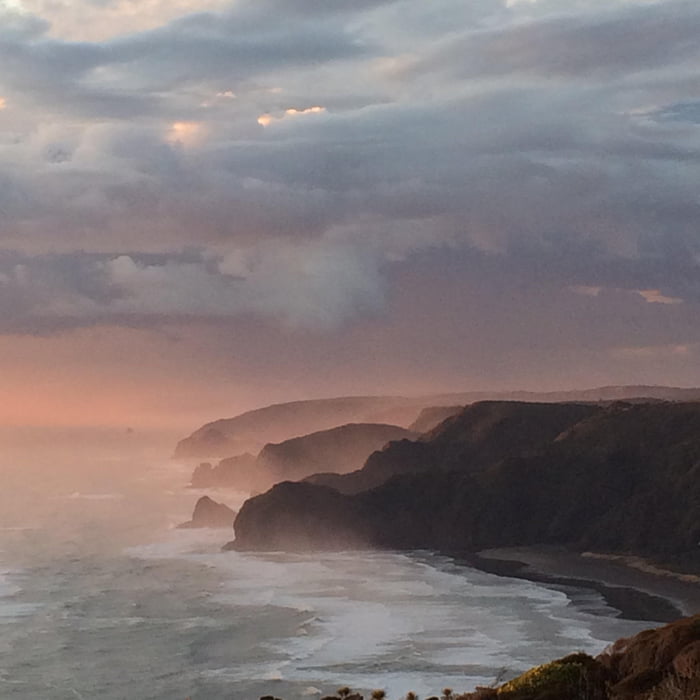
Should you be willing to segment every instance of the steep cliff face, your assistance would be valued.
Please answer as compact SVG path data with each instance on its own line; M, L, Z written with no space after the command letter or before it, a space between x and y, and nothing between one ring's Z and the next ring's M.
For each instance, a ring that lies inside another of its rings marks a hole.
M394 443L368 460L363 478L381 471L381 485L349 495L333 493L334 508L351 515L343 521L344 531L356 529L358 540L373 546L453 550L545 543L663 556L694 553L700 540L700 404L616 404L603 408L572 404L560 405L486 403L470 407L420 441ZM315 517L314 510L332 490L306 483L307 503L285 500L285 489L276 492L275 512L266 511L264 531L259 514L269 496L265 494L241 511L234 526L239 547L265 548L272 532L277 546L284 546L284 530L292 523L303 529ZM311 526L304 533L306 545L313 548L316 537ZM358 478L356 473L340 479Z
M329 486L347 494L357 493L379 486L394 476L439 470L446 471L453 469L473 473L499 462L515 453L525 455L539 451L572 425L599 412L601 408L592 405L576 404L527 404L519 402L481 402L467 407L415 441L404 440L390 443L382 451L371 454L362 469L346 475L316 475L307 479L311 483Z
M332 489L299 482L282 482L263 495L252 498L245 502L237 517L243 525L243 530L251 534L250 538L237 539L225 547L231 549L285 550L294 551L313 549L334 550L365 548L371 543L370 521L366 516L363 503L354 501Z
M461 412L465 406L461 405L454 405L452 406L435 406L426 408L421 411L418 417L409 427L410 430L420 434L430 431L449 418Z
M292 439L279 443L266 445L258 456L258 468L267 472L276 480L294 480L301 479L314 472L323 471L335 473L344 473L361 467L370 454L385 446L388 442L417 436L413 433L396 425L359 423L361 424L350 424Z
M266 490L279 481L302 479L320 470L324 470L331 476L354 469L363 464L369 455L391 441L415 435L402 427L380 424L349 424L324 431L320 431L279 443L266 445L257 457L247 454L226 458L213 467L211 463L201 463L194 471L191 481L192 486L200 488L217 487L230 487L249 492Z

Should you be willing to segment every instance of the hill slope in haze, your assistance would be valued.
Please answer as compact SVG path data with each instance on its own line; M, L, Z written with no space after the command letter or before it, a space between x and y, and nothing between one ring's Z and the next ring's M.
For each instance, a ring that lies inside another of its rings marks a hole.
M347 397L308 400L277 404L246 412L232 418L221 419L206 424L178 443L174 456L178 458L208 458L233 456L247 452L257 453L266 443L273 443L350 423L388 423L407 427L417 420L420 412L425 408L464 405L483 400L511 400L537 402L604 402L636 399L676 401L700 400L700 389L687 389L658 386L610 386L584 390L549 392L466 392L415 397ZM417 433L435 425L439 418L430 425L412 427Z
M320 470L334 474L342 474L363 464L368 456L391 441L416 436L409 431L398 426L379 424L349 424L276 443L270 443L263 448L257 458L247 454L221 460L218 465L202 464L193 472L192 487L232 487L253 492L267 489L278 481L301 479Z
M347 397L302 401L274 405L247 412L233 418L218 420L205 425L177 444L175 451L175 458L206 457L227 457L247 452L258 453L267 443L275 443L352 423L380 423L407 426L414 420L425 404L423 399L411 399L400 397Z
M401 549L476 550L489 547L548 544L696 560L700 535L700 403L615 404L602 406L485 403L471 406L419 441L404 441L370 457L363 471L379 470L386 479L376 487L348 495L331 488L309 483L283 483L244 504L235 522L237 549L334 548L340 542Z

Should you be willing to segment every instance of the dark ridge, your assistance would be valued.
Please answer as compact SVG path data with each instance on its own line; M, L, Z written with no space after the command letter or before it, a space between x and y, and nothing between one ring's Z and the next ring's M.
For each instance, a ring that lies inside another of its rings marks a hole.
M369 546L402 549L431 549L443 551L477 551L484 548L543 544L562 545L577 549L630 553L682 562L694 560L700 538L700 403L613 404L605 407L566 404L560 405L488 402L471 406L420 440L391 443L384 451L371 455L360 474L382 482L376 487L350 495L309 483L303 485L305 499L286 499L289 487L275 491L275 509L266 507L271 492L246 503L234 523L239 548L266 549L274 538L275 547L285 549L286 530L308 547L328 547L330 533L318 531L342 522L343 539L355 538Z

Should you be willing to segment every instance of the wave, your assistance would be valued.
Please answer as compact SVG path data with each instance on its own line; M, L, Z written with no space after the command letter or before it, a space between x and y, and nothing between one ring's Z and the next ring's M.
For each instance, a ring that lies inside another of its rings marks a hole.
M259 657L206 669L206 677L240 683L253 680L263 684L291 683L298 687L341 682L359 688L383 687L394 697L412 690L420 694L433 693L446 684L464 688L491 683L505 668L513 676L543 660L576 650L598 653L612 640L638 629L634 624L599 615L604 604L592 594L586 598L588 609L572 605L572 596L555 587L498 576L455 564L451 559L427 553L355 552L316 554L218 552L220 533L179 531L163 542L129 550L131 555L149 559L185 559L217 572L221 578L219 589L211 594L211 603L239 619L255 617Z

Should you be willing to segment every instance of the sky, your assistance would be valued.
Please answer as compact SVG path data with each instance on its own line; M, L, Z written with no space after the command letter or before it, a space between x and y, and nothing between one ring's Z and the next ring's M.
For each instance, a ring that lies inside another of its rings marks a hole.
M630 383L700 386L700 4L695 0L31 0L0 0L0 369L3 386L0 425L187 427L271 402L318 396L475 390L556 389Z

